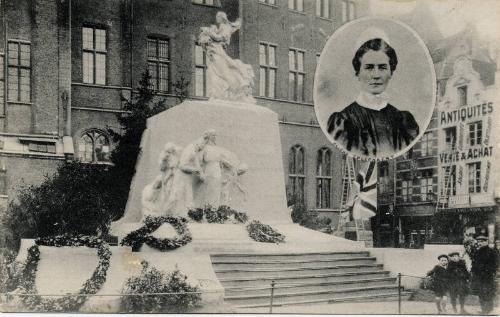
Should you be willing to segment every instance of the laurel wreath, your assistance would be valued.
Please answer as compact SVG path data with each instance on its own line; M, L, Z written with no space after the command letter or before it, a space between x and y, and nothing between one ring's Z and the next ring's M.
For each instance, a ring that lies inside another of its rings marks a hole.
M285 236L274 229L270 226L262 223L256 220L255 220L246 226L249 235L252 239L258 242L275 243L281 243L285 242Z
M21 300L29 310L40 311L71 312L77 312L83 305L88 297L83 295L95 294L100 290L106 279L111 252L108 244L96 237L63 235L62 236L39 238L35 241L36 244L28 249L28 254L23 273L25 278L20 287L21 292L32 295L30 296L23 296ZM55 299L47 299L37 294L35 279L40 257L39 245L54 246L58 247L63 246L86 246L92 248L97 248L97 254L99 259L98 264L92 275L83 285L77 295L68 295Z
M159 216L155 217L151 216L147 216L144 220L144 225L140 228L131 232L121 240L121 245L127 246L131 246L133 251L138 251L142 246L144 244L163 252L173 250L183 246L192 241L192 237L187 225L187 219L180 217L180 218ZM150 234L156 231L163 223L168 223L172 225L175 230L178 234L178 237L170 239L169 238L161 239L155 237Z

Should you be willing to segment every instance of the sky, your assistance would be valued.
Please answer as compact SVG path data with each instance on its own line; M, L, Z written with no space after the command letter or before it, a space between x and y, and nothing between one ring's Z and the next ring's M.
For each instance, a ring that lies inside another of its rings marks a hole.
M493 41L500 43L500 0L419 0L417 2L426 2L429 6L431 11L434 15L436 22L439 26L441 32L445 37L461 31L466 23L470 23L476 26L481 39ZM404 14L409 12L415 7L417 0L373 0L370 3L370 10L373 15L387 16Z

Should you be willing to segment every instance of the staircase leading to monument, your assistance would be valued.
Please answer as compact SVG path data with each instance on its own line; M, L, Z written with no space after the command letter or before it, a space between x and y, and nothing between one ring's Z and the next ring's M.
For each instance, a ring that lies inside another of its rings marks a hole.
M378 300L382 301L397 300L398 296L397 282L395 277L390 277L389 272L383 270L383 265L376 263L375 257L370 257L368 252L364 251L356 252L300 253L262 254L212 254L211 258L214 270L220 282L225 289L225 301L238 308L263 307L270 305L271 283L275 282L273 301L274 306L360 301L369 301ZM411 293L402 291L404 298L408 297Z

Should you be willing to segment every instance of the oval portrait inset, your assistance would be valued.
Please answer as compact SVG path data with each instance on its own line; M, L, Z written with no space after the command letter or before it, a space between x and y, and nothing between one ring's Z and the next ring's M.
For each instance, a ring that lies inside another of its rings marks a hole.
M314 102L316 115L321 128L329 140L346 153L362 159L383 160L396 157L406 152L416 143L426 130L431 119L435 103L436 85L434 66L427 48L416 32L409 27L397 21L383 18L364 18L347 23L334 32L326 43L319 60L315 76L314 93Z

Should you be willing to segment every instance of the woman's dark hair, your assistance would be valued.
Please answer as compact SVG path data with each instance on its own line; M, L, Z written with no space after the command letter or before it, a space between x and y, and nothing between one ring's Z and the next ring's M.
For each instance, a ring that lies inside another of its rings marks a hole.
M379 38L375 38L377 39L372 39L366 42L357 50L353 59L352 64L354 68L356 76L358 75L360 70L361 64L361 59L364 55L366 53L370 50L377 51L383 51L388 56L391 73L392 74L396 68L398 61L396 53L394 49L384 41Z

